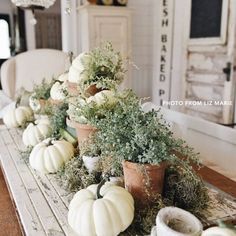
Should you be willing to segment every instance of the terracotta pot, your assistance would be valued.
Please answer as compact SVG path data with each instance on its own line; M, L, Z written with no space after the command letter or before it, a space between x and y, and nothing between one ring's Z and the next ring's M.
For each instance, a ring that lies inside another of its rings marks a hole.
M80 92L78 88L78 84L67 81L66 80L66 84L68 91L69 95L74 96L76 96L80 94Z
M59 105L63 103L63 101L59 100L55 100L51 98L50 97L49 102L53 105Z
M76 130L78 141L80 144L86 140L91 135L96 132L97 129L94 127L90 125L86 124L82 124L75 122L74 123L74 127Z
M156 218L156 236L163 236L161 235L170 236L198 236L202 235L203 226L202 225L200 221L192 214L182 209L175 207L165 207L160 210Z
M85 92L86 96L88 97L93 96L97 93L103 90L101 89L99 89L95 86L97 85L91 85Z
M131 193L134 198L137 206L143 207L141 206L152 205L155 201L156 197L160 194L162 194L164 182L165 171L167 164L164 162L159 165L143 164L134 163L127 161L122 162L123 167L125 184L126 189Z

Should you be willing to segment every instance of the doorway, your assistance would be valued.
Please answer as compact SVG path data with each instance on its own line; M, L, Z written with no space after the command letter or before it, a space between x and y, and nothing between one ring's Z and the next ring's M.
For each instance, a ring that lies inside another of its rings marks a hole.
M174 31L178 29L180 34L174 34L173 39L172 76L171 97L177 99L185 101L186 106L181 107L182 111L188 114L206 119L216 123L230 125L234 123L235 97L235 75L234 71L235 59L235 24L236 4L235 0L175 0L174 19L173 23ZM177 81L173 81L176 74L178 70ZM180 92L176 95L176 85ZM191 102L198 101L198 105ZM181 71L177 68L181 67ZM178 43L181 42L181 47Z

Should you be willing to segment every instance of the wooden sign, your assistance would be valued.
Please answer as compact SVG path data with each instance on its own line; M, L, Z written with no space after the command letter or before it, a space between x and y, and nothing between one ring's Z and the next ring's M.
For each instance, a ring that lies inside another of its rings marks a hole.
M172 0L160 0L159 29L158 55L157 61L158 65L158 67L157 80L156 80L158 91L155 91L159 94L156 96L158 105L163 105L163 101L169 101L170 97L171 74L172 54L172 49L173 27L173 21L174 5L174 1Z

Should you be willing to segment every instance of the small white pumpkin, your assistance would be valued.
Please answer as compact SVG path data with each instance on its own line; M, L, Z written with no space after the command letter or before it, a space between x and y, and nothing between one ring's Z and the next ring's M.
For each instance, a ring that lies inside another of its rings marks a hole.
M62 101L66 98L65 92L64 92L66 89L66 85L65 83L61 83L57 81L58 82L55 82L51 88L50 92L50 96L53 100L57 100Z
M69 82L74 83L78 83L82 80L86 80L86 77L84 73L85 68L89 63L91 59L90 55L87 53L81 53L79 56L74 59L71 66L69 70L68 79Z
M7 127L12 128L16 127L20 127L24 122L32 120L33 115L32 110L28 107L24 106L20 106L16 107L14 104L16 103L13 103L12 106L8 106L10 107L6 110L4 115L3 116L3 121Z
M73 157L74 153L74 148L72 144L64 140L60 140L58 141L50 139L46 139L40 143L35 146L32 151L29 158L29 162L32 168L42 173L54 173L58 171L62 165L68 161Z
M97 104L99 106L103 105L105 103L112 105L116 103L117 99L116 100L115 96L114 92L113 92L109 90L104 90L102 91L97 93L93 96L90 96L87 101L89 103L93 102Z
M37 120L33 123L30 123L24 131L22 136L23 142L26 146L34 146L39 143L45 139L50 136L51 130L50 123L48 119L40 119L42 120Z
M203 236L236 236L236 232L228 228L215 227L211 227L213 228L210 228L204 231L202 235Z
M74 196L69 206L68 220L69 224L73 229L79 236L117 236L121 232L127 229L132 222L134 217L134 202L133 198L129 192L123 188L109 183L105 183L100 190L101 196L97 200L97 191L98 185L92 185L85 189L78 191Z

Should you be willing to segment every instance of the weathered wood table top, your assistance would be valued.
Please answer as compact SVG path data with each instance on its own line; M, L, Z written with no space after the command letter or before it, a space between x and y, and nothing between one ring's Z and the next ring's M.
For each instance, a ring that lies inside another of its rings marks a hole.
M34 171L29 166L21 157L18 150L23 150L25 148L22 142L22 132L17 129L7 129L4 125L0 125L0 159L5 178L8 185L18 212L24 231L27 236L58 236L63 235L70 236L74 236L75 234L69 226L67 220L68 206L73 194L68 193L59 186L59 182L56 180L55 175L44 175ZM234 196L236 189L232 190L232 185L236 186L235 182L228 180L231 185L229 193L232 193L229 201L225 201L226 204L219 207L215 206L212 215L203 221L204 224L211 224L218 218L227 219L236 217L236 193ZM200 170L200 174L208 176L208 181L212 176L211 169L207 172L207 168ZM218 190L211 190L212 195L216 194ZM227 181L224 177L219 175L222 181ZM225 182L221 185L224 186L228 184ZM207 174L204 172L210 173L211 177Z

